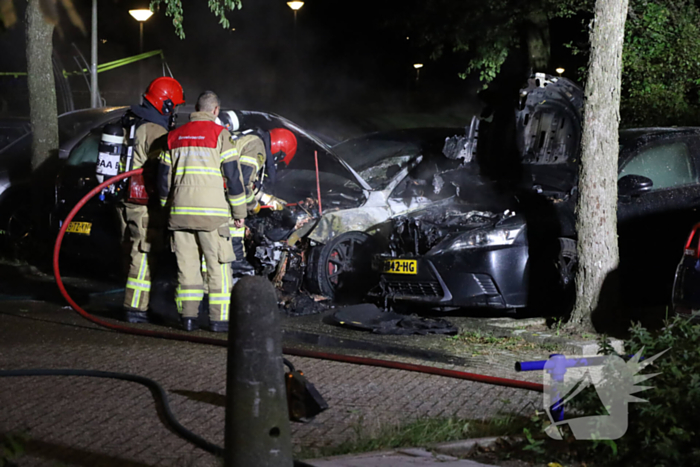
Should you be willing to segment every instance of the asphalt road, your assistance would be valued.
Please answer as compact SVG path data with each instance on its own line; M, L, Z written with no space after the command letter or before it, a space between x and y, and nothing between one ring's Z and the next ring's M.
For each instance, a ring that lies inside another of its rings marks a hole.
M138 374L158 381L167 390L174 414L185 427L218 444L223 444L225 385L225 348L124 335L98 328L80 318L54 294L50 276L39 276L28 290L22 289L28 278L16 276L4 282L0 304L0 369L53 368L93 369ZM161 423L149 390L133 383L77 377L23 377L0 380L0 435L20 435L28 452L17 461L17 465L134 466L150 465L177 466L200 466L219 465L214 457L180 439ZM382 426L425 417L489 418L501 412L529 414L541 406L541 395L532 392L422 374L304 358L290 357L291 361L313 382L331 407L309 424L291 424L295 451L338 445L359 435L369 436ZM92 293L108 290L107 285L70 280L73 290L81 292L84 302L89 306ZM505 369L512 363L512 356L505 356L501 366L491 366L493 376L518 377ZM16 283L10 292L25 295L25 300L14 300L5 288L13 279ZM427 364L407 357L393 357L400 360ZM26 299L29 295L42 296L38 299ZM462 367L441 363L450 369Z

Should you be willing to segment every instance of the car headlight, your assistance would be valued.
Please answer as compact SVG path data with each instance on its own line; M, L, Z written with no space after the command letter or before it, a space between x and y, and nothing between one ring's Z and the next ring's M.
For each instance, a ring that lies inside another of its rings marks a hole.
M435 254L450 251L501 246L512 245L525 228L524 224L521 225L495 228L479 229L464 233L437 246L431 253Z

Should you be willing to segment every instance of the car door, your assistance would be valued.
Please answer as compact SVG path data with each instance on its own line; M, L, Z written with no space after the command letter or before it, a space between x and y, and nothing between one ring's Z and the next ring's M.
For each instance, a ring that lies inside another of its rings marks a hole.
M674 268L683 249L684 240L693 224L700 220L700 212L696 211L700 203L700 168L698 163L699 143L697 135L679 134L654 139L623 155L618 180L630 174L646 177L653 182L649 191L631 196L621 191L618 206L618 227L623 287L630 293L624 296L645 303L664 303L670 299Z

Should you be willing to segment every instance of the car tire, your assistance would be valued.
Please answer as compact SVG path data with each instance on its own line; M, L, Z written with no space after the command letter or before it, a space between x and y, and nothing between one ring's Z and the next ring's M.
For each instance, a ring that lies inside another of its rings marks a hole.
M4 204L4 207L0 210L2 235L3 240L2 245L3 254L10 259L27 259L33 240L33 223L31 207L29 202L18 197L14 197Z
M357 298L361 300L369 289L375 282L375 275L372 270L371 261L374 251L372 238L364 232L345 232L323 245L312 247L307 263L305 282L306 287L309 292L338 300Z

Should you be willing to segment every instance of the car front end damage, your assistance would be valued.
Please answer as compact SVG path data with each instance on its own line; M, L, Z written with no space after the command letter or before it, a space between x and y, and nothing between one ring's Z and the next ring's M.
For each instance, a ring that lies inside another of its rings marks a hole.
M451 208L446 210L428 212L419 216L394 218L392 224L389 253L374 256L373 267L381 273L380 284L369 293L373 298L382 300L386 306L393 304L401 306L411 305L448 311L454 308L486 307L496 309L522 308L527 303L528 259L527 229L523 218L509 211L498 213Z

